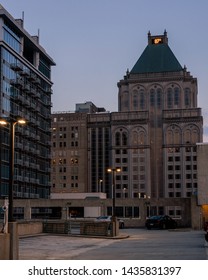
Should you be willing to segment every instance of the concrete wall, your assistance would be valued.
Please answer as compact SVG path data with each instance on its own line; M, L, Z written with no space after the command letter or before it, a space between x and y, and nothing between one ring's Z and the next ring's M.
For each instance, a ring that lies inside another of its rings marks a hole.
M200 226L201 212L201 206L197 204L197 198L195 195L195 199L187 198L165 198L153 199L155 198L147 199L116 199L116 206L125 207L139 207L139 217L124 217L125 223L127 226L131 226L144 227L147 216L147 207L156 208L163 207L167 210L165 214L168 214L168 209L178 207L181 209L181 216L177 218L178 225L184 227L190 227L193 225L194 229L198 223ZM68 218L66 214L66 210L68 206L73 207L83 207L83 209L86 209L85 218L89 213L89 209L101 209L101 215L107 215L107 207L112 207L112 199L39 199L14 199L14 207L24 207L24 221L31 221L31 207L56 207L60 208L65 209L62 214L62 219L66 220ZM41 232L41 226L38 227L37 233ZM94 212L92 216L99 216L99 214ZM26 229L27 234L30 234L30 230ZM0 201L0 205L3 205L3 201ZM23 232L20 228L20 234L23 234ZM30 228L29 223L26 228Z
M19 236L29 235L38 234L43 232L43 226L42 222L19 222L18 225L18 232Z
M101 207L85 207L84 210L84 217L96 217L101 216Z
M10 258L10 234L1 234L0 232L0 260L9 260Z

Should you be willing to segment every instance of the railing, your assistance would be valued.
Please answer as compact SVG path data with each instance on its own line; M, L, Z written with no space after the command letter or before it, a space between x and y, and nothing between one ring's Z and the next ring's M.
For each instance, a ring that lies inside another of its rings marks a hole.
M111 236L112 232L111 233L112 230L111 223L103 222L86 221L82 220L73 220L69 219L71 220L54 222L51 221L43 222L43 232L46 233L64 234L73 235L81 235L100 236Z

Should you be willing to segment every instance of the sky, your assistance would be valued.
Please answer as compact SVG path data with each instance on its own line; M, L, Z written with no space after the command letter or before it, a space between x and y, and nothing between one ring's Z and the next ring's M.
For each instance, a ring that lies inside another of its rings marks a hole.
M53 104L52 112L63 111L74 111L76 103L91 101L98 107L103 107L108 111L118 111L118 93L117 82L123 78L127 69L131 70L147 45L147 34L149 30L152 35L161 35L166 29L168 37L169 46L182 66L186 65L187 69L198 81L198 106L202 108L204 119L204 132L208 134L208 57L207 53L208 39L207 33L208 21L208 0L196 0L185 1L181 0L102 0L61 0L57 1L51 0L0 0L0 2L14 18L20 18L24 15L24 27L30 35L40 34L40 43L57 64L52 69L53 92L52 100Z

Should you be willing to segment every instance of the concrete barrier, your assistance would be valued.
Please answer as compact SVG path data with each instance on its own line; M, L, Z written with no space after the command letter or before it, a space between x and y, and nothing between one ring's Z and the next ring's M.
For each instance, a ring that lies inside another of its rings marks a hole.
M83 235L100 236L108 236L109 223L103 222L84 222L86 223L81 223L80 228L80 234Z
M0 234L0 260L9 260L10 258L10 234L9 234L4 233Z
M43 232L43 223L41 222L18 222L18 235L21 236L28 235L39 234Z

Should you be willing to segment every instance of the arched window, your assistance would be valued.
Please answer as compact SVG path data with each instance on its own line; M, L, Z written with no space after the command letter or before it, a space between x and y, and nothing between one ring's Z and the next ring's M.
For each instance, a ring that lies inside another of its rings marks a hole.
M179 100L180 95L179 94L180 92L178 87L175 87L174 90L174 105L177 106L179 105L180 99Z
M190 106L191 102L191 96L190 89L189 88L185 88L184 99L184 103L186 107L189 106Z
M141 90L140 93L140 109L145 109L145 95L143 90Z
M138 92L135 90L133 93L133 109L136 110L138 109Z
M115 137L115 144L116 146L120 146L121 144L120 137L120 133L118 132L116 132Z
M127 145L127 135L124 131L122 134L122 145L125 146Z
M151 89L150 92L150 106L154 106L155 104L155 94L154 89Z
M161 94L162 92L160 88L158 88L157 91L157 107L160 108L161 108L162 103L162 99L160 98L162 98Z
M167 93L167 106L168 108L172 108L173 107L173 103L172 90L171 88L168 88Z

